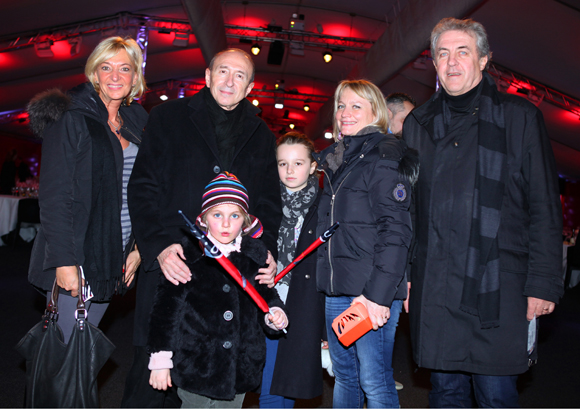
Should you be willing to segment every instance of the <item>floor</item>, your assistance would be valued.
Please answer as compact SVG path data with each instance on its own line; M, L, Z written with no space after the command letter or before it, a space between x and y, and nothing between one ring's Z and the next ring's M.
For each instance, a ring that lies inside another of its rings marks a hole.
M540 361L518 380L521 407L580 407L580 286L567 291L562 301L551 316L542 317L539 344ZM31 247L26 244L15 247L0 247L0 297L2 308L0 323L0 407L22 407L24 402L24 384L25 378L24 361L13 349L19 340L40 318L44 309L44 298L27 283L27 270ZM99 375L101 407L119 407L122 395L125 375L131 363L133 351L131 347L134 295L130 293L124 297L114 300L100 327L117 347L112 356ZM399 393L401 407L428 407L429 373L424 369L417 369L411 359L408 316L402 313L397 333L394 357L395 379L405 386ZM296 407L332 407L333 378L324 376L324 392L321 397L306 401L298 401ZM243 407L258 407L257 394L248 393Z

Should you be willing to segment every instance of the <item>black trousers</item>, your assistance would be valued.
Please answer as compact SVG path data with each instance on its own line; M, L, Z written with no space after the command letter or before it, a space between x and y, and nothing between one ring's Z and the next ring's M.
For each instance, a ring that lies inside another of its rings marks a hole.
M126 408L177 408L181 407L181 401L177 394L177 387L174 386L166 391L155 390L149 383L150 371L148 368L149 359L149 355L146 351L146 347L134 346L134 359L133 364L127 375L121 407Z

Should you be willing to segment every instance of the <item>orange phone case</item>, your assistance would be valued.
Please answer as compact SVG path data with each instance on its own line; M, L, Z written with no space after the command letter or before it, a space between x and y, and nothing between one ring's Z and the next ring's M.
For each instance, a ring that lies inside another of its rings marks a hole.
M340 342L347 347L357 340L372 329L372 324L365 306L359 303L355 303L333 320L332 327Z

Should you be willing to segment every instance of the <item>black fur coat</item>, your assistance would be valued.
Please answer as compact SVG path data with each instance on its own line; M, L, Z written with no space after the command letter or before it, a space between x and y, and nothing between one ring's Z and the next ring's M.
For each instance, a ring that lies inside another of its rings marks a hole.
M264 320L264 314L247 294L228 274L216 260L203 255L198 243L184 238L182 243L187 264L192 273L192 280L186 284L173 285L161 275L151 315L148 348L149 353L161 351L173 351L173 367L171 374L173 383L182 389L214 399L231 400L235 395L256 389L260 385L266 351L264 331L271 333L276 332L267 327ZM260 266L264 265L267 257L267 249L261 241L244 236L241 245L241 252L232 252L229 258L242 274L257 290L270 306L284 307L276 291L254 280Z

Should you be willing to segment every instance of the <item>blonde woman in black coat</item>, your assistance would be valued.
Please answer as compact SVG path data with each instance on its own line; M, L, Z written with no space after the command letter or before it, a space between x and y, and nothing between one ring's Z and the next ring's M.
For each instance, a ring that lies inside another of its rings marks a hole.
M32 251L28 280L41 291L50 292L55 278L62 290L59 299L59 321L66 343L72 333L78 288L77 264L83 268L85 282L93 296L88 303L90 322L98 325L113 295L124 291L131 283L140 261L140 255L131 239L131 226L126 203L126 187L147 117L146 111L133 100L145 91L145 83L142 73L143 59L140 48L134 40L112 37L102 41L90 55L84 70L88 81L65 94L56 90L51 90L36 97L29 106L32 127L43 139L39 197L41 226Z

